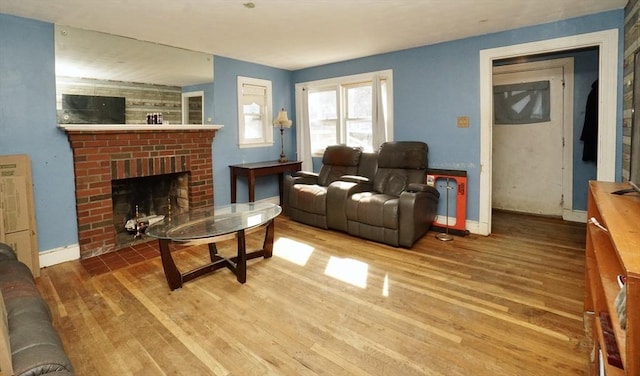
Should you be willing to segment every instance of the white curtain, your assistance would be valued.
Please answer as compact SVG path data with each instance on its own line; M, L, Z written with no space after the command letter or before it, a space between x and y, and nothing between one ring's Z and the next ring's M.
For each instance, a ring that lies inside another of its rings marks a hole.
M302 161L302 171L313 171L313 167L309 129L310 129L309 122L308 99L308 88L302 87L300 95L301 100L298 104L297 117L300 123L298 127L296 127L296 139L298 160Z
M386 123L386 115L384 111L384 93L382 87L382 81L377 73L373 78L372 87L372 129L373 133L372 137L373 149L374 151L378 149L382 143L386 142L388 138Z

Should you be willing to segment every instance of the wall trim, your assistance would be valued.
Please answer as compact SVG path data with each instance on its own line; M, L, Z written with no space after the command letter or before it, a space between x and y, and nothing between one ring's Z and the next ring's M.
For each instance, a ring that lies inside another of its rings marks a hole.
M569 211L565 211L563 214L563 219L574 222L585 223L587 222L587 212L582 210L571 210Z
M45 251L39 253L39 257L40 267L42 268L59 264L64 262L78 260L80 257L80 249L79 244L75 243L67 246L60 247Z

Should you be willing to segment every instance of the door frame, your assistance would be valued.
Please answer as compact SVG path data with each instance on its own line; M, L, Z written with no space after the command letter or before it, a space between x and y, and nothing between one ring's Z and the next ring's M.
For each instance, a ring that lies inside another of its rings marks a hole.
M573 121L574 73L574 57L563 58L551 59L532 62L518 63L494 67L493 74L502 74L561 68L563 69L563 78L564 86L562 95L563 101L563 123L562 178L562 194L563 198L562 209L562 215L563 219L573 219L572 213L573 205L573 136L574 126ZM492 138L493 136L493 123L492 125ZM493 151L492 153L492 165L493 163Z
M496 48L480 50L479 54L480 76L480 156L479 217L478 226L474 232L484 235L489 235L491 231L492 134L493 106L492 89L493 61L501 59L590 47L599 47L599 113L598 117L599 125L598 144L599 150L597 164L597 179L603 181L614 181L616 168L617 112L618 62L618 29L611 29L603 31Z

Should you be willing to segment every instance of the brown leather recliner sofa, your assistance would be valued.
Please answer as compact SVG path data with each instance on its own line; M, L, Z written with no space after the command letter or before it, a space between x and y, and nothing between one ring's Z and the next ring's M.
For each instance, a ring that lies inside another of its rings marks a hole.
M0 323L0 340L4 341L5 334L8 334L9 342L10 360L14 375L19 376L53 375L62 376L74 374L72 365L65 352L60 339L52 324L52 317L48 305L39 293L30 270L25 264L17 260L13 250L7 245L0 242L0 293L5 311L0 308L0 315L4 319ZM0 343L0 351L4 350L4 345ZM7 376L13 374L6 371ZM0 373L5 374L6 368Z
M428 231L437 213L439 194L435 188L424 184L428 163L428 147L426 143L416 141L384 142L376 153L363 153L361 149L340 145L330 146L324 152L320 173L299 172L287 177L285 181L283 206L286 214L294 220L318 227L346 232L352 235L394 246L409 248Z

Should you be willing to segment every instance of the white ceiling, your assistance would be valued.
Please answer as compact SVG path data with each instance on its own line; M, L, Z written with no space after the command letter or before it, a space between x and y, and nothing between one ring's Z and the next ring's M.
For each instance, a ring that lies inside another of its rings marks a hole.
M227 57L284 69L293 70L426 45L623 8L628 0L336 0L253 0L254 8L244 6L250 0L31 0L0 0L0 13L9 14L84 29L95 30Z

